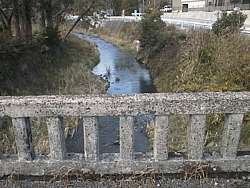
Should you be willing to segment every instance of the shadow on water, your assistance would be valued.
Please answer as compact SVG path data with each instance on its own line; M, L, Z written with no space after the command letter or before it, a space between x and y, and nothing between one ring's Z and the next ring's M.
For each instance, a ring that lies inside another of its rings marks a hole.
M94 36L79 34L74 34L81 39L89 41L96 44L100 54L100 63L91 71L96 75L100 76L106 79L110 84L109 88L107 90L108 95L122 94L126 94L131 95L141 93L150 93L155 92L155 88L153 85L150 74L144 65L140 64L136 61L135 57L129 53L121 50L117 47L110 43L98 37ZM100 149L100 153L119 153L119 117L99 117L98 122L100 127L99 131ZM135 118L134 135L134 147L136 152L147 152L149 147L148 138L147 140L145 127L148 122L153 119L152 115L148 116L139 116ZM68 152L72 152L76 146L73 146L76 138L68 138L66 142L67 142L67 148Z

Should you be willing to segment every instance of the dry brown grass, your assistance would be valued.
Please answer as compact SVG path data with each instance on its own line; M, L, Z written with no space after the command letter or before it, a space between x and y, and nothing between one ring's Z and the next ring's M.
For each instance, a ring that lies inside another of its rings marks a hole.
M24 81L17 80L15 84L20 84L15 91L15 95L33 95L37 94L41 95L48 94L72 94L72 95L105 93L105 82L101 79L91 73L91 69L99 62L99 55L95 46L85 41L81 41L77 38L72 36L66 44L65 50L63 52L60 56L57 55L53 65L43 70L39 70L46 80L46 83L41 77L34 75L29 78L35 79L36 87L35 87L28 81L23 85ZM46 119L42 118L31 118L32 125L33 145L36 153L45 155L49 153L48 142L48 135L46 123L45 124ZM16 153L14 137L10 118L4 118L3 127L0 127L0 153ZM76 118L67 117L65 121L67 130L77 125ZM38 57L28 57L34 59L33 61ZM9 95L7 91L5 95Z
M162 70L155 75L155 81L157 88L160 92L165 92L172 91L177 92L194 91L245 91L250 90L250 38L235 34L219 37L213 33L201 32L195 32L190 34L185 43L180 46L177 46L176 53L169 57L164 48L161 53L156 56L159 58L154 58L149 61L149 66L153 70Z
M154 81L159 92L187 92L210 91L250 91L250 39L240 35L234 34L219 37L213 33L201 32L194 32L189 34L187 40L183 43L176 45L171 48L167 47L146 62L154 77ZM207 117L207 126L205 138L205 150L209 152L219 151L220 147L221 134L223 129L224 117L222 114L214 114ZM249 114L246 114L243 123L241 133L240 150L250 150L250 123ZM170 144L170 148L173 150L181 148L186 139L183 136L174 141L178 144ZM171 133L179 135L185 134L185 129L181 129L179 124L174 125ZM180 125L184 125L185 120ZM152 125L149 130L153 130ZM175 124L176 120L171 124Z

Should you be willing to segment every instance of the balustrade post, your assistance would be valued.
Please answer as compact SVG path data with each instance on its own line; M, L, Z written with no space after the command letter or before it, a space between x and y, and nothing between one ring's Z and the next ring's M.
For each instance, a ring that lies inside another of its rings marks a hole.
M133 160L133 142L134 122L134 118L131 116L123 116L121 117L120 118L120 160L130 161Z
M226 114L225 116L225 120L223 134L221 146L221 153L223 157L224 158L228 158L232 159L236 158L237 154L237 151L239 143L240 137L241 125L243 120L244 114Z
M97 118L95 117L84 117L83 119L84 137L84 152L85 160L92 161L97 161L99 158L99 139Z
M167 115L163 115L165 116L156 116L155 119L154 145L153 150L154 148L154 158L156 161L161 160L167 160L168 158L168 136L169 120L169 116Z
M65 143L64 130L63 123L63 119L58 117L48 117L47 120L48 134L49 140L50 154L50 158L56 160L63 160L65 157L66 150Z
M190 115L189 125L188 126L187 131L188 149L188 159L195 160L197 160L202 159L203 155L204 141L205 130L206 120L206 115Z
M32 135L31 130L30 119L28 118L12 118L12 122L14 130L16 144L18 156L19 161L20 160L32 160L34 154L32 146Z

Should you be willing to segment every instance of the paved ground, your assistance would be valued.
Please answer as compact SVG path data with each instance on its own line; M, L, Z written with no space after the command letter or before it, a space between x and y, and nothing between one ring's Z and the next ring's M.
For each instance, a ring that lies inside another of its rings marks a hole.
M140 178L135 180L134 181L132 177L127 179L116 179L113 177L110 179L101 179L97 181L85 180L78 179L73 181L69 179L65 178L58 181L52 181L54 180L46 181L32 181L28 180L22 181L17 181L14 179L4 180L0 181L0 188L29 188L33 187L38 188L53 187L60 188L71 187L78 188L82 187L91 188L108 188L113 187L136 188L152 188L156 187L169 188L208 188L212 187L217 188L250 188L250 181L237 179L212 179L194 180L196 179L189 180L169 179L154 177Z

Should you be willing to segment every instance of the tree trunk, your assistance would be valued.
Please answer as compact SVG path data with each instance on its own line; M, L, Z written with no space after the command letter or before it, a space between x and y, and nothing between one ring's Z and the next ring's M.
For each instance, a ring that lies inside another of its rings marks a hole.
M54 29L53 16L53 12L52 14L53 9L51 0L48 0L46 6L46 16L47 28L48 30L52 30Z
M14 18L16 19L14 19L15 29L16 36L19 40L21 38L20 27L20 20L19 13L20 15L19 8L19 4L18 0L14 0L13 3Z
M12 23L13 13L13 9L7 21L8 29L8 33L9 31L10 36L12 36Z
M46 20L45 15L45 4L44 0L40 0L40 16L39 20L40 32L45 33L46 29L46 23L45 18Z
M11 29L11 25L12 15L13 15L11 12L11 14L8 18L7 14L2 10L4 9L0 9L0 20L2 23L3 30L5 34L9 37L13 36L12 35Z
M65 36L64 38L64 42L66 40L75 27L79 22L90 10L94 5L95 3L95 1L92 1L88 8L82 13L81 14L70 29L69 30Z
M31 1L29 0L24 0L25 8L25 23L26 21L25 27L26 33L25 37L26 36L25 38L29 40L30 39L32 38L32 14L31 9L32 11L31 5Z
M20 35L22 39L25 39L25 34L26 32L25 27L26 29L25 25L26 23L25 19L26 21L25 16L25 7L23 1L23 0L22 1L20 5L20 9L19 11L20 15L19 17L20 21L20 25L19 23L20 27Z
M28 0L22 0L21 12L20 16L21 14L21 28L20 32L23 39L24 38L26 40L30 40L32 37L32 25L31 16L32 18L31 11L31 2Z

